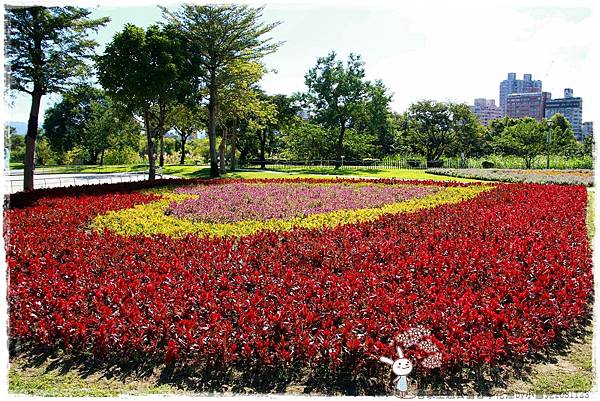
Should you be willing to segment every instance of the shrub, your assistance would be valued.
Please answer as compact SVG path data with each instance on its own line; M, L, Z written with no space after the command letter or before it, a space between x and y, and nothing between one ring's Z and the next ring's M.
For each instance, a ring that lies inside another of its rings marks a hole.
M123 148L109 149L105 152L103 162L107 165L112 165L135 164L140 164L144 162L144 161L140 156L137 151L129 147L121 147Z
M444 161L442 160L428 160L427 163L427 167L430 168L439 168L443 167Z
M494 163L490 161L485 160L483 161L482 162L482 168L486 168L484 169L490 168L494 168L495 166L495 164Z
M77 146L72 149L64 153L62 157L62 164L69 165L83 165L88 163L90 159L90 155L86 149Z

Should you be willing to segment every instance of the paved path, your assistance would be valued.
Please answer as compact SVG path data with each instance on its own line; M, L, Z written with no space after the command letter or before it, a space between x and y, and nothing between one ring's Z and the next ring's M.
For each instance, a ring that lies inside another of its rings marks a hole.
M96 184L141 181L147 179L147 173L137 172L128 172L126 173L80 173L58 174L39 174L34 176L34 187L39 188L62 187ZM3 193L14 193L23 190L23 174L22 170L12 170L9 175L2 175L2 183ZM177 178L173 176L162 175L163 178Z

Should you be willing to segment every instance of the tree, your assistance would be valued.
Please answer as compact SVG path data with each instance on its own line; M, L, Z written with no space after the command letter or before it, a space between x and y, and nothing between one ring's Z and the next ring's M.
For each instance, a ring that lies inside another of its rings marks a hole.
M401 136L400 142L405 146L426 157L429 162L438 160L447 153L456 155L467 156L471 155L481 147L481 138L483 130L478 120L466 104L457 104L449 102L437 102L429 100L423 100L412 104L402 118L397 119L398 128Z
M219 147L219 172L223 175L226 171L226 151L229 138L231 136L231 169L235 170L238 133L240 122L255 115L263 105L259 98L260 92L257 86L258 81L261 79L266 71L263 65L257 62L237 61L230 66L231 69L230 76L235 78L230 81L228 85L224 87L219 98L221 106L219 111L218 120L218 124L222 129L221 141Z
M8 142L9 154L9 162L12 163L17 162L22 163L24 159L25 149L25 139L22 135L16 134L16 129L10 125L5 132L5 149Z
M205 117L201 110L197 110L181 105L177 105L173 110L170 117L170 124L179 136L180 144L180 165L185 165L186 147L186 143L192 138L193 134L197 133L205 128Z
M130 116L119 111L101 88L86 85L82 85L64 94L62 100L46 110L43 128L51 149L58 154L64 154L72 150L76 147L85 152L86 156L82 163L98 164L98 157L102 165L105 151L109 148L134 147L140 132L140 125Z
M336 60L336 52L331 52L325 57L318 58L317 63L305 76L305 83L308 89L304 97L304 102L314 116L315 121L327 128L339 130L336 142L336 168L340 166L340 162L343 151L343 143L346 130L351 127L362 105L367 99L369 83L365 80L364 63L359 55L350 54L345 67L342 61Z
M403 128L403 133L412 150L426 157L428 161L438 160L453 143L455 139L453 134L451 112L448 104L440 102L436 102L428 100L424 100L411 104L405 115L405 124Z
M134 153L139 143L141 135L141 127L138 121L122 109L114 105L110 98L106 98L106 103L98 102L92 102L92 115L85 125L83 132L81 146L87 149L90 155L96 155L92 160L96 163L99 155L99 164L103 166L105 153L108 151L113 155L113 160L118 159L114 156L117 154L125 155L129 153ZM130 159L133 157L124 157L124 160Z
M156 141L163 137L169 128L166 124L169 113L175 102L189 90L187 80L182 78L180 66L186 65L179 40L172 30L152 25L146 30L128 23L123 30L114 36L112 42L108 44L103 55L98 58L99 80L112 99L134 116L141 116L146 134L150 181L155 178Z
M46 110L43 127L47 138L53 151L62 154L71 150L76 146L86 151L88 157L84 163L97 164L99 156L101 165L104 153L108 148L124 141L113 137L126 137L132 135L139 135L140 127L131 116L124 115L115 108L111 101L101 89L87 85L82 85L64 94L62 100ZM129 138L127 146L133 141Z
M368 136L375 138L374 144L377 149L378 156L386 156L393 153L394 139L392 120L392 113L389 107L392 97L381 80L376 80L373 84L369 84L367 88L368 94L368 99L364 104L354 127L357 132L363 132Z
M259 156L262 170L266 168L266 159L265 154L269 132L276 126L277 120L277 109L276 105L270 102L268 98L258 99L256 106L252 111L252 115L248 119L248 131L256 133L259 141Z
M324 128L317 124L303 121L298 124L289 128L286 132L283 139L285 146L285 156L293 160L328 160L335 156L335 148L337 132L333 130Z
M587 135L583 140L581 149L580 149L582 156L586 156L591 157L593 158L594 154L595 143L593 135Z
M531 168L534 159L546 150L547 140L545 125L530 117L520 119L515 125L506 127L500 136L496 138L496 141L505 154L512 155L523 158L526 168Z
M280 94L271 96L261 93L258 100L254 105L247 119L247 124L243 124L242 135L247 134L253 138L257 139L256 144L252 146L252 141L245 138L244 142L246 146L251 145L250 147L261 162L261 167L265 169L267 156L272 159L275 154L281 153L285 145L284 138L284 131L289 130L300 122L300 118L297 115L300 109L296 102L295 98L285 96Z
M498 152L502 153L504 151L502 149L498 149L498 142L496 139L501 136L505 128L511 126L516 125L520 119L507 117L502 118L494 119L489 122L488 126L484 129L483 138L482 153L486 155L492 154Z
M10 88L30 94L32 98L26 137L26 147L24 165L24 190L30 190L34 188L33 174L39 112L42 96L49 93L62 92L71 87L81 78L89 74L90 66L88 62L97 43L88 37L89 33L106 24L109 18L89 19L91 11L76 7L37 7L9 7L7 11L7 57L10 68Z
M547 120L548 127L551 131L551 151L555 154L561 154L567 156L572 155L576 150L578 144L570 123L562 114L559 113L554 115Z
M263 8L253 8L237 5L183 5L179 11L173 12L163 8L163 12L171 24L180 30L185 41L188 58L187 64L196 68L191 72L192 80L198 84L197 91L207 90L208 94L208 132L210 151L210 177L219 177L219 168L217 159L216 138L217 121L220 104L221 91L237 78L231 67L233 63L259 61L264 56L275 51L281 43L273 43L266 35L280 23L264 24L260 22Z
M467 104L460 104L450 103L449 108L451 115L451 125L454 136L454 142L450 147L449 151L456 156L461 156L461 163L465 163L465 157L470 157L479 153L482 148L483 135L484 129L476 115L471 110ZM465 164L460 167L467 167Z

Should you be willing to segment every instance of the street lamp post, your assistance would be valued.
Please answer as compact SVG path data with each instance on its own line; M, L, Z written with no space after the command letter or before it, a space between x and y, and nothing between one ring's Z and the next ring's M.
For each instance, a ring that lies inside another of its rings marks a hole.
M343 169L344 158L343 154L341 157L341 166Z

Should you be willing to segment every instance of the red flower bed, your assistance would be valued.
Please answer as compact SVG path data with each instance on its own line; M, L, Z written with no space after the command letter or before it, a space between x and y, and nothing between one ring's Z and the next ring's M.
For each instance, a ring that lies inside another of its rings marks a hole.
M312 230L300 229L279 233L265 232L237 239L120 237L108 231L98 235L86 226L97 214L155 200L157 196L132 193L41 198L35 206L7 211L10 336L31 344L55 347L74 352L91 352L99 358L137 358L186 366L202 365L247 367L260 364L281 367L343 366L358 371L378 366L380 355L394 355L394 337L412 327L422 326L431 332L430 339L442 353L442 370L459 366L478 366L509 361L544 347L585 313L592 289L591 253L585 227L587 196L585 187L529 184L505 184L465 202L399 215L387 215L373 222ZM406 350L418 369L425 352L415 348Z

